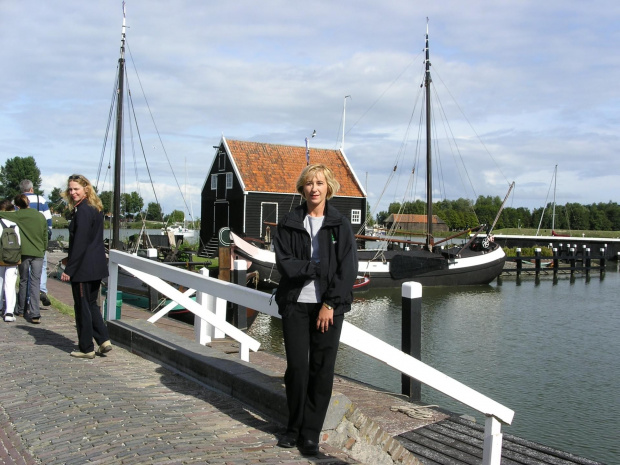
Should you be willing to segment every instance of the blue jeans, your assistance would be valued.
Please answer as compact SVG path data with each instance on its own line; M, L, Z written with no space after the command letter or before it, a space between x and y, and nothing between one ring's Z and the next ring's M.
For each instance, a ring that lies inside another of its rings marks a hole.
M21 262L18 266L20 278L17 307L15 313L19 315L24 313L28 296L30 303L29 310L29 315L32 319L40 317L40 310L39 301L41 274L43 267L43 257L37 257L22 255ZM29 284L29 277L31 278Z
M40 292L47 294L47 285L46 287L47 279L47 274L48 256L47 251L46 251L43 258L43 262L40 281Z

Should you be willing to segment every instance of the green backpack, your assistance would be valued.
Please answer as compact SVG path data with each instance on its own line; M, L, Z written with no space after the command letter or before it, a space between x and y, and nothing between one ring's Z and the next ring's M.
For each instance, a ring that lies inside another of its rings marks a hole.
M0 220L3 228L0 237L0 261L6 265L16 265L20 263L21 259L21 247L18 236L13 226L7 226L1 218Z

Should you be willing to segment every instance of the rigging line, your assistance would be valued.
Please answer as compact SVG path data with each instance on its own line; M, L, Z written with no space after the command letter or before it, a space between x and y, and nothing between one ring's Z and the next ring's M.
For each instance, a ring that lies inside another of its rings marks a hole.
M422 52L420 52L401 72L389 85L380 95L370 106L355 122L349 129L345 134L348 135L351 131L369 112L384 96L403 75L416 61L418 59Z
M439 78L446 90L465 119L470 127L485 150L493 162L500 173L504 178L507 184L509 185L511 184L506 177L493 156L488 149L484 142L475 129L469 119L460 106L458 102L452 94L447 86L439 74L437 68L433 67L434 71L433 75Z
M539 234L544 215L548 202L548 200L552 185L553 185L554 178L552 175L552 177L547 194L545 201L545 206L543 207L543 211L542 211L540 220L536 234L537 237Z
M141 198L141 192L137 160L135 146L133 142L134 139L133 126L130 119L129 122L129 127L131 144L133 164L134 170L134 174L136 181L136 189L137 193ZM126 80L128 91L128 101L134 115L134 122L137 134L140 140L140 144L142 145L137 119L135 117L135 111L134 107L131 93L129 85L129 78L130 77L126 76ZM126 203L125 207L127 213L129 213L127 210L128 205ZM131 194L127 192L126 194L131 197ZM153 191L155 196L155 190L153 185ZM142 151L144 155L144 150L142 147ZM145 159L146 164L146 156Z
M118 87L118 72L115 72L115 81L113 86L111 103L110 106L107 124L102 148L100 158L95 185L95 189L98 190L98 187L102 169L103 162L105 157L105 153L110 129L112 123L112 119L114 114L114 109L116 100L116 96Z
M455 158L455 165L461 165L469 183L469 186L473 194L474 198L477 198L476 190L469 174L465 161L458 144L450 123L447 117L444 106L435 86L433 86L432 89L434 93L436 104L440 114L447 140L454 158ZM464 189L467 193L467 183L465 183L462 175L461 170L457 169L457 173ZM455 150L458 155L458 161L454 155Z
M136 124L136 129L143 156L145 161L145 165L151 185L153 188L153 194L155 198L156 203L160 205L154 186L154 184L150 170L147 160L140 132L137 126L137 122L135 112L135 106L134 108L131 92L128 92L128 96L129 98L130 104L134 119L134 124ZM162 217L163 222L163 210L161 211Z
M126 42L127 47L139 84L144 99L150 115L158 137L173 177L178 188L184 203L186 211L190 214L191 220L194 221L193 217L191 217L190 210L180 185L173 168L162 140L161 135L158 128L156 124L142 85L141 80L130 49L128 42Z

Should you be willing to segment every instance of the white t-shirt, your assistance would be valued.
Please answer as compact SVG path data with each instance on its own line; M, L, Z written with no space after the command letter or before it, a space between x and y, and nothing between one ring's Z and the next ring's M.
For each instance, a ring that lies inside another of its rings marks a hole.
M320 263L319 242L318 233L323 223L324 217L314 217L307 215L304 219L304 225L311 238L311 260L316 263ZM298 302L309 303L317 303L321 301L320 289L319 284L319 279L309 280L304 284L299 297Z

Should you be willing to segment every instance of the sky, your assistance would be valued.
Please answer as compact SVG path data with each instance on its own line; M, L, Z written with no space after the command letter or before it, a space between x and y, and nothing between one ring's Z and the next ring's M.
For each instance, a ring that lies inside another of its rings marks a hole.
M564 0L438 1L386 0L249 1L207 2L199 0L126 0L128 78L145 155L125 141L125 190L137 190L147 203L158 199L166 214L176 208L200 216L200 194L221 138L300 146L316 130L309 147L343 149L366 192L373 211L386 210L390 202L424 197L424 182L419 180L407 188L410 171L423 174L417 140L425 33L428 19L432 76L441 110L434 110L436 129L448 127L457 144L446 149L436 142L434 200L498 196L503 199L511 182L516 183L506 206L539 209L555 198L558 204L620 201L619 125L620 121L620 2L568 2ZM99 184L99 190L110 190L112 141L104 144L119 55L123 13L121 0L74 1L0 0L0 166L12 157L34 157L42 175L42 188L48 196L54 187L65 187L68 175L79 172Z

